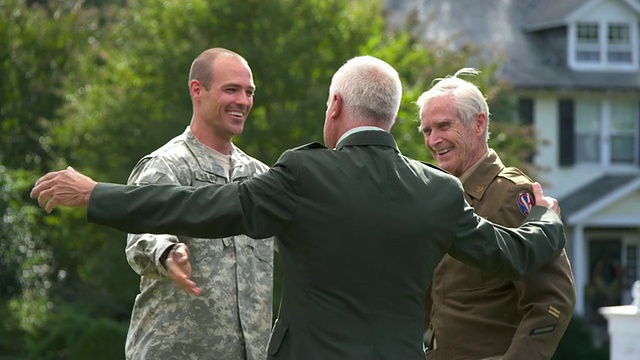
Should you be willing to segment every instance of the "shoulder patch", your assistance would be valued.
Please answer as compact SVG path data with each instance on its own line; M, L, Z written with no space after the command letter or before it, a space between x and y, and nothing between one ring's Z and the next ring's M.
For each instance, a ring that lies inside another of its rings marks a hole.
M310 143L293 148L292 150L296 151L301 150L305 150L322 148L326 149L326 147L322 144L318 142L314 142Z
M535 204L535 200L533 194L527 191L522 191L517 195L516 200L516 202L522 214L526 217Z

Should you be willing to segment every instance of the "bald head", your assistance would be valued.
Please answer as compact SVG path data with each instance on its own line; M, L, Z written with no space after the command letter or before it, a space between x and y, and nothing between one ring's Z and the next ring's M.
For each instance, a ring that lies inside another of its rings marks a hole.
M211 48L201 53L192 63L189 75L189 83L193 80L198 80L208 91L213 82L215 61L221 57L231 57L239 60L248 66L247 61L242 56L232 51L222 48Z

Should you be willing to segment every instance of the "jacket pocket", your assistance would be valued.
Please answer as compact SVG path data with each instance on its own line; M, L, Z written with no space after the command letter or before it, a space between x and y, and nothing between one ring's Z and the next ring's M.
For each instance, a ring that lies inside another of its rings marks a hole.
M277 319L275 322L274 327L269 340L268 349L268 355L275 355L278 351L281 345L288 330L288 325Z

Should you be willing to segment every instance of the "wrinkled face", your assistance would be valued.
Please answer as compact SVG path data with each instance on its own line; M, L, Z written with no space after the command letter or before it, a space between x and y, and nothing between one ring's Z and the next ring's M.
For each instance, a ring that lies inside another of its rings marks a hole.
M253 105L253 99L255 88L250 68L240 60L230 56L221 56L214 61L213 83L209 86L209 90L203 89L201 100L201 112L205 123L215 131L218 136L226 138L231 138L242 133L245 121Z
M422 110L420 115L421 123L420 128L424 135L425 144L432 154L440 167L446 170L458 178L481 157L486 153L484 146L486 142L484 138L484 126L487 124L476 116L467 128L458 116L455 107L455 98L451 95L445 95L431 100Z

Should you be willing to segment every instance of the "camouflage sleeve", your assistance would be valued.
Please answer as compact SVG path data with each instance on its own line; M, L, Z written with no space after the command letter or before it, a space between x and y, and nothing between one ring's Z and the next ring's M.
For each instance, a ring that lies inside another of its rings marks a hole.
M572 315L575 304L575 288L571 266L564 250L561 254L553 260L536 271L513 282L518 294L518 308L523 317L515 333L510 347L502 359L506 360L521 359L526 355L528 359L550 359L557 347L567 327ZM511 213L511 218L503 224L509 226L518 226L524 218L525 204L527 200L523 192L530 191L530 186L520 185L513 187L505 192L505 198L500 210Z
M167 278L167 272L161 260L163 253L171 246L179 242L178 238L174 235L134 234L128 234L125 252L128 263L136 273L153 278ZM179 184L179 181L175 173L172 169L162 158L155 157L141 159L133 170L128 181L128 185L161 184Z

